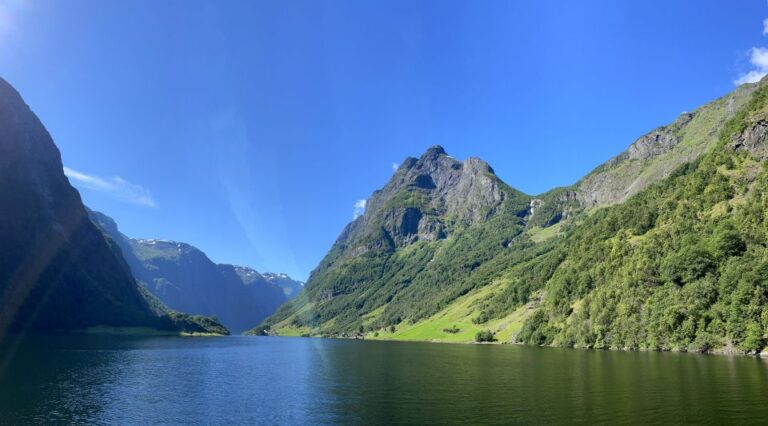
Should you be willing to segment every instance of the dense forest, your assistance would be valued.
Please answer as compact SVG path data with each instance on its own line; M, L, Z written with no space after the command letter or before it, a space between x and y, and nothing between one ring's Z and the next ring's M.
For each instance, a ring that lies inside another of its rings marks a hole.
M744 352L760 351L765 345L765 335L768 328L768 252L765 247L768 242L768 170L765 165L765 134L768 115L768 90L763 85L754 95L750 104L730 121L720 134L719 146L701 159L683 166L667 179L617 206L598 210L573 230L557 248L519 270L537 269L530 282L546 282L544 289L546 295L542 308L526 322L518 338L526 343L605 348L700 350L734 346ZM509 288L508 294L499 296L488 305L495 314L520 301L519 289ZM554 269L541 266L553 262L559 265Z

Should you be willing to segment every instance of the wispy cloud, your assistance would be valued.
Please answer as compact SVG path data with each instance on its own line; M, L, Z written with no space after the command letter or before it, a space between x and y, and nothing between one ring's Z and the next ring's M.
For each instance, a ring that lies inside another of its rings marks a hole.
M391 166L391 167L393 171L394 172L395 170L396 172L399 167L400 166L396 163L392 163Z
M367 202L365 199L360 199L362 200L358 200L354 203L353 214L353 220L364 214Z
M754 68L748 72L742 75L734 81L734 84L738 85L746 83L754 83L759 81L766 75L768 75L768 49L753 47L750 52L750 62Z
M732 82L736 85L739 85L747 83L755 83L759 81L768 74L768 49L760 47L752 47L750 50L749 59L752 69L742 74ZM763 20L763 35L768 35L768 18Z
M104 193L118 200L129 203L150 207L157 207L157 205L151 196L149 190L137 184L127 181L119 176L111 177L102 177L90 175L64 166L64 172L72 184L77 187Z

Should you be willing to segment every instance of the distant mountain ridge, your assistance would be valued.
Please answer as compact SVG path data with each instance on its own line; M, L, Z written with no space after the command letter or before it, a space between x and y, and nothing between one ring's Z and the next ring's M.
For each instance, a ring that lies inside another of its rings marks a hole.
M90 221L78 193L69 183L64 174L60 154L47 130L15 90L4 80L0 79L0 205L0 333L0 337L9 332L75 330L85 330L97 327L143 327L172 332L227 332L220 325L207 319L190 317L174 313L146 298L137 285L118 248L109 242Z
M122 234L114 220L102 213L89 210L90 217L120 248L137 280L152 294L172 309L202 315L215 316L232 332L239 332L252 328L274 312L283 303L289 299L288 293L297 294L302 285L284 274L280 276L273 274L263 275L248 267L213 263L202 251L191 245L174 241L151 239L133 239Z
M295 298L303 289L304 283L293 279L285 273L276 273L270 272L260 273L251 268L240 266L234 266L237 273L245 284L248 285L260 279L262 279L281 288L287 300Z

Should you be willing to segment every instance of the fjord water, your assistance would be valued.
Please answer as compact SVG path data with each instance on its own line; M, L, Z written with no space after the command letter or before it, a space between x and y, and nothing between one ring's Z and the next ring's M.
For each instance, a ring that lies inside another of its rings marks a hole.
M196 338L75 336L51 336L26 339L13 347L2 347L0 379L0 424L49 423L280 424L344 424L613 423L683 423L712 424L758 422L768 418L768 362L755 358L643 352L627 353L500 345L464 345L261 337Z

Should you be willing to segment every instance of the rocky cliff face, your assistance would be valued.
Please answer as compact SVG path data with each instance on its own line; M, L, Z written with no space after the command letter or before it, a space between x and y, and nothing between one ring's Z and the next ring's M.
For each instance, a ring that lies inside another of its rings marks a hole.
M625 151L598 167L574 185L556 189L536 197L540 212L532 214L531 223L545 227L558 223L562 220L575 217L583 210L623 203L630 197L667 177L677 168L699 158L717 144L718 136L726 123L746 105L757 88L757 84L746 84L731 93L690 112L683 113L671 124L657 128L637 139Z
M731 142L728 147L735 151L740 151L747 152L760 161L765 161L768 157L768 144L766 144L766 139L768 135L768 111L760 111L745 119L746 124L743 129L735 133L731 138Z
M160 318L140 292L118 248L108 242L90 221L77 191L71 187L64 173L59 152L45 128L15 90L6 82L0 79L0 206L0 307L0 338L7 331L83 329L94 326L126 326L173 327Z
M461 162L450 156L439 146L432 146L419 158L407 158L385 186L367 200L365 213L346 227L329 253L311 275L303 296L282 310L272 321L281 322L294 310L306 312L309 318L295 319L294 324L302 326L332 324L336 329L351 330L364 314L378 309L381 322L397 322L410 315L421 315L436 308L444 301L474 285L471 277L482 265L512 243L521 234L532 207L531 198L511 188L502 182L487 163L474 157ZM315 317L307 304L322 306Z
M584 208L609 205L623 202L628 198L664 178L681 165L696 159L712 148L716 144L718 136L726 122L730 119L747 103L757 85L744 85L733 92L693 111L681 114L673 123L658 128L639 138L625 151L598 168L580 181L572 189Z
M282 287L266 278L251 268L229 265L216 265L202 251L191 245L179 242L150 239L131 239L122 234L113 220L104 214L90 211L91 218L121 249L134 275L147 290L171 309L199 315L216 316L230 331L239 332L251 328L276 311L279 306L288 299ZM291 280L287 275L284 284Z
M448 155L441 146L432 146L418 159L410 157L405 160L385 187L377 191L367 200L365 213L348 227L336 243L347 247L355 246L349 255L358 255L373 249L393 250L420 241L433 241L445 239L458 230L486 220L503 210L514 208L504 202L510 199L522 199L526 197L503 183L486 162L476 158L459 161ZM524 216L528 209L515 206L519 215Z

